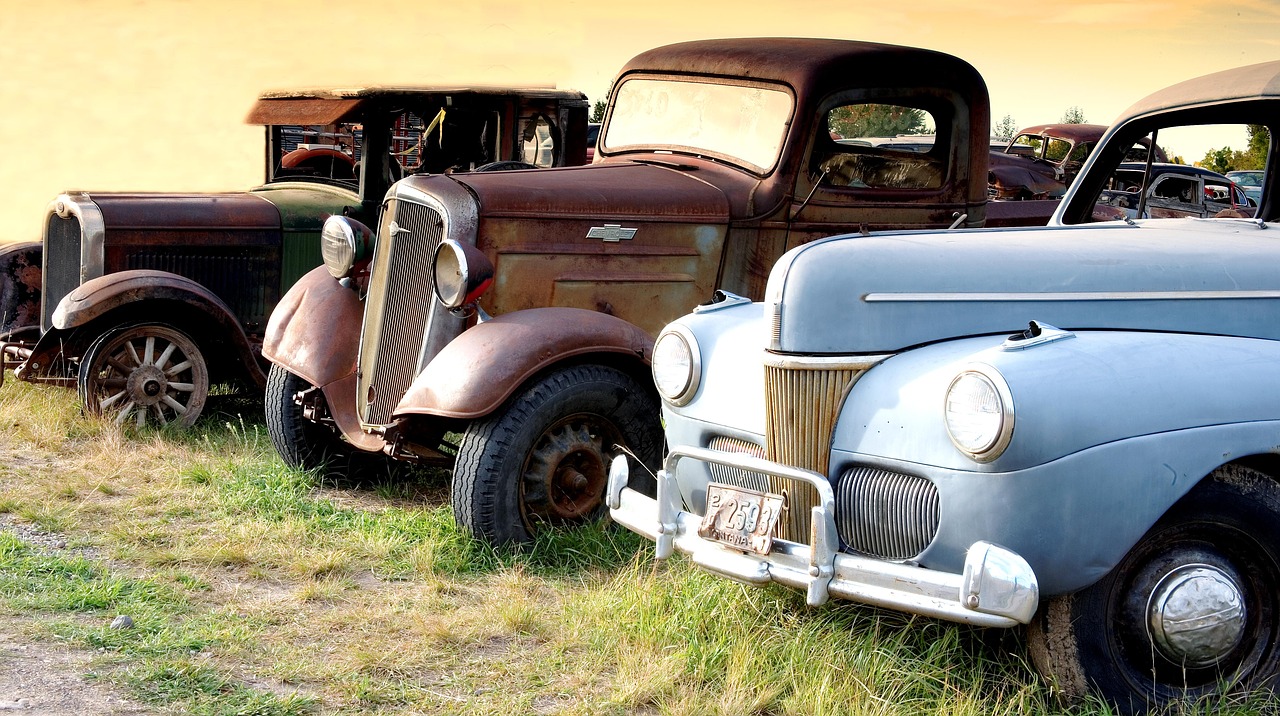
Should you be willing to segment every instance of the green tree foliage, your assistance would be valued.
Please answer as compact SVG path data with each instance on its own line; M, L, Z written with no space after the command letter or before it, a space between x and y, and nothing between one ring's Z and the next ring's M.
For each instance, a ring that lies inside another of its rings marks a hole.
M1018 127L1012 115L1006 114L1001 120L992 127L992 134L999 137L1012 138L1017 131Z
M1085 124L1087 120L1082 110L1079 106L1070 106L1064 113L1060 121L1065 124Z
M845 138L866 137L889 137L901 134L927 134L933 130L928 121L928 115L922 110L899 106L875 104L862 104L839 107L831 111L828 120L829 128Z
M1248 141L1245 150L1234 150L1228 146L1209 150L1199 164L1205 168L1221 173L1237 170L1264 169L1270 142L1269 130L1263 125L1247 125Z
M607 106L607 99L602 99L597 101L593 104L589 119L590 122L602 122Z

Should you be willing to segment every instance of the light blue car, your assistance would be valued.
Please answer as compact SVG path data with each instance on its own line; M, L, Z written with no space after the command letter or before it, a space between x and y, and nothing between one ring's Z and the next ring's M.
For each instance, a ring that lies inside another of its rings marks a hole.
M778 582L804 591L811 606L836 598L988 627L1026 627L1031 661L1069 699L1092 690L1128 713L1218 691L1269 687L1280 673L1280 274L1280 201L1268 181L1252 217L1098 220L1109 215L1095 204L1129 146L1176 126L1212 123L1266 124L1274 137L1280 129L1280 61L1191 80L1148 97L1122 115L1096 148L1047 229L850 234L793 248L774 266L763 303L725 294L664 328L652 360L670 448L654 499L627 487L626 461L615 461L607 495L613 519L654 541L660 559L679 551L710 572L751 584Z
M1260 201L1265 172L1261 170L1236 170L1227 172L1225 176L1233 181L1243 190L1247 197L1257 202Z

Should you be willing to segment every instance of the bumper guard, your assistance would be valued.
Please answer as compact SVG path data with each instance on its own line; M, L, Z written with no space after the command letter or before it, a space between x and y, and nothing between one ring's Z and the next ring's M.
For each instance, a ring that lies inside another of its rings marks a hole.
M1027 562L1016 553L989 542L977 541L967 551L962 575L840 552L834 516L834 493L827 478L815 472L794 468L747 455L690 447L673 448L657 478L657 495L654 499L629 488L626 456L618 456L611 465L606 498L613 520L656 543L656 558L665 559L677 550L688 555L700 568L733 580L758 585L777 582L806 592L808 605L817 606L834 597L951 621L990 627L1010 627L1031 621L1039 602L1037 579ZM674 474L677 465L684 457L808 483L817 490L820 504L813 507L810 545L775 539L769 555L748 554L698 536L699 516L682 510L682 501Z

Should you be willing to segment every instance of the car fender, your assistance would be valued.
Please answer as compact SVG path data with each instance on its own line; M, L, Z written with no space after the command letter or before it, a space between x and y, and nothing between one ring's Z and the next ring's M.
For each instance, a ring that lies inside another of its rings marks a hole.
M168 323L186 332L207 351L215 345L233 352L241 373L260 386L265 385L265 377L250 341L229 307L207 288L192 279L168 272L153 270L129 270L110 274L86 281L61 299L52 316L53 328L60 332L92 336L99 335L110 326L134 322L155 322Z
M417 377L394 411L395 416L419 414L462 419L475 419L491 413L524 383L553 364L583 356L606 354L632 362L637 366L648 365L652 354L653 338L637 326L610 315L579 308L549 307L512 312L478 324L467 330L441 350Z
M34 328L37 333L40 320L40 309L42 282L42 243L38 241L18 243L0 247L0 338L6 337L17 331Z
M356 293L333 278L323 265L307 273L287 291L271 314L265 334L262 353L267 360L281 366L315 386L324 387L354 373L359 349L360 334L363 317L363 304Z

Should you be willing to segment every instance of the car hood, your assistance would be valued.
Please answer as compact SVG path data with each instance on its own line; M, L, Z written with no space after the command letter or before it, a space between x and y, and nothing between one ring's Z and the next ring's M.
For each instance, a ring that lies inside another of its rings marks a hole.
M1065 329L1129 329L1229 335L1280 340L1280 324L1271 319L1280 303L1280 278L1273 269L1280 260L1280 244L1256 223L1245 220L1167 219L1085 226L1013 230L969 230L946 232L907 232L838 237L808 244L784 254L771 274L764 302L776 306L773 349L786 353L837 354L895 352L909 347L969 335L1010 333L1026 329L1031 319Z
M728 193L748 194L755 181L730 173L689 163L665 162L659 165L628 161L612 161L604 163L566 168L456 174L451 177L469 188L478 199L482 216L492 218L575 219L709 223L727 223L732 215Z
M1057 178L1057 172L1052 164L1002 152L991 152L989 170L989 184L1001 191L1002 197L1021 189L1033 195L1057 198L1065 193L1066 185Z
M213 228L240 229L281 229L281 216L273 204L248 192L207 194L165 193L108 193L91 192L88 196L101 212L105 226L114 229L181 230L207 230Z

